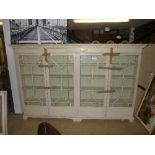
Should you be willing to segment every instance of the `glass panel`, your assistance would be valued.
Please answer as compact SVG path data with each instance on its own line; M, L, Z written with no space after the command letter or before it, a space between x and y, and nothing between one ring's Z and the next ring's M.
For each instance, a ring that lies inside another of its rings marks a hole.
M21 75L22 84L23 90L24 101L25 105L37 105L44 106L46 105L45 100L45 89L40 88L44 86L45 86L44 81L43 67L40 67L37 65L42 64L42 60L41 56L19 56L20 69Z
M54 88L51 89L51 105L54 106L74 106L74 87L73 80L74 64L74 60L73 56L69 55L54 55L51 57L49 57L49 65L53 67L51 67L49 68L50 76L50 86Z
M0 96L0 133L4 132L2 130L2 96Z
M113 70L111 71L112 75L111 82L111 89L115 91L114 92L110 94L110 102L109 106L112 107L128 107L132 106L133 99L134 93L134 89L136 77L137 64L138 60L138 56L116 56L118 57L113 57L113 61L112 66L115 67L122 68L119 70Z
M105 83L105 71L104 69L100 69L100 67L105 67L105 57L104 57L97 55L86 55L80 57L80 83L81 81L80 88L80 106L84 106L87 107L91 106L100 107L104 106L104 92L103 94Z

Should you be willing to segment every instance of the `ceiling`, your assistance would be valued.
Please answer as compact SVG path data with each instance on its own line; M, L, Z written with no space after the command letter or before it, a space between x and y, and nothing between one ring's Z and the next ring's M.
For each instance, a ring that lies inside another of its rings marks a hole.
M72 19L69 19L67 25L68 25L68 29L72 30L77 29L104 29L106 27L110 27L112 29L130 29L131 27L135 27L135 28L145 24L151 21L153 21L153 19L130 19L129 22L121 23L74 23Z

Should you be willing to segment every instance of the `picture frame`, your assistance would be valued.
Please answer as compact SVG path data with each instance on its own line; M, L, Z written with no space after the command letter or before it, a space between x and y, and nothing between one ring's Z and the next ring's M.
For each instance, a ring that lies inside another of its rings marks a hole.
M67 19L11 19L9 20L10 26L11 44L62 44L67 43Z
M7 91L0 91L0 135L6 135L7 133Z
M136 117L149 133L150 134L152 133L155 128L155 73L151 73L150 80L150 81L146 90L145 91L144 95L141 101L141 103L137 111L136 116Z

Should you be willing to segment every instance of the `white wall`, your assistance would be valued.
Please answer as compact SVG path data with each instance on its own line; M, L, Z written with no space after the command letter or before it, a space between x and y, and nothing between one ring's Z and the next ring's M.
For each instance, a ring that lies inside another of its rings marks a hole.
M10 77L11 85L12 92L14 105L15 113L22 113L22 109L20 101L20 95L18 87L17 78L15 65L15 61L14 52L11 46L9 45L11 45L10 30L10 25L9 20L5 20L7 19L3 20L3 26L4 36L6 51L8 66L9 73Z

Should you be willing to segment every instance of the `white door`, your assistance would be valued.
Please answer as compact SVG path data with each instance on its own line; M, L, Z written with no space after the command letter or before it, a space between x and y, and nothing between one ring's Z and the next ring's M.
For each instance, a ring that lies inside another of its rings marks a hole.
M103 118L105 117L106 101L106 89L107 91L106 84L106 73L107 71L103 68L106 67L106 57L104 56L99 55L95 54L91 54L89 55L80 55L80 111L79 115L82 117L87 118Z
M43 59L42 56L38 55L19 55L18 58L19 62L21 85L23 100L22 98L24 105L24 115L37 115L35 116L43 115L47 115L48 113L48 105L46 104L47 102L47 93L45 87L45 68L42 67L43 63Z
M130 119L132 114L133 108L133 101L135 93L135 88L137 72L138 59L138 55L125 55L121 54L118 56L116 56L112 58L112 64L109 64L111 68L111 70L109 70L109 88L107 88L113 91L108 95L107 113L106 116L107 118L118 119Z
M74 117L76 114L76 108L74 102L74 56L72 55L63 55L65 54L58 55L51 53L49 57L48 58L49 72L49 87L52 88L48 90L49 92L50 99L49 100L49 114L50 116L59 117Z

